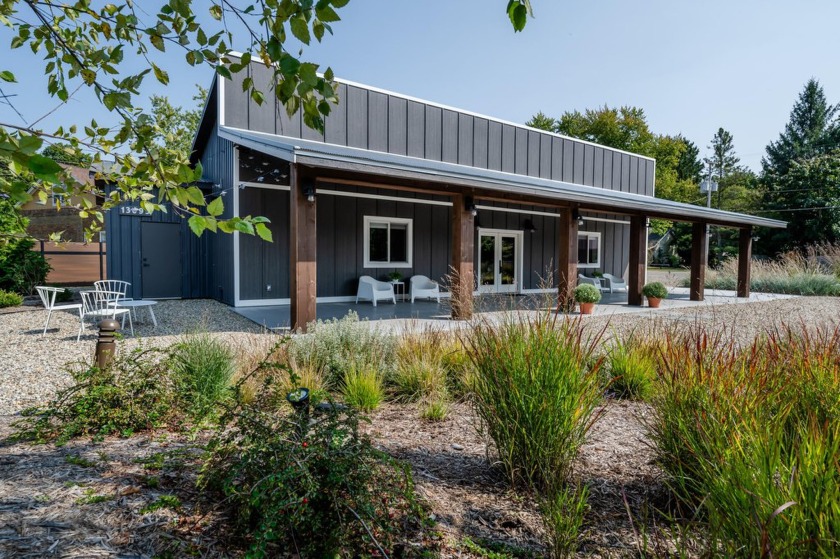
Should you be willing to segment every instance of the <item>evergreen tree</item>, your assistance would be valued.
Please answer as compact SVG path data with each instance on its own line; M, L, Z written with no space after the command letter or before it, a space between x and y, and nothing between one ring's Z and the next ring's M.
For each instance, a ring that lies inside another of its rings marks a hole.
M712 144L708 146L712 153L710 157L704 159L709 174L718 183L717 200L716 207L721 208L722 186L726 178L732 174L741 170L739 165L740 160L735 153L733 138L732 134L721 127L715 134L712 139Z
M688 181L699 183L701 179L701 175L703 168L703 164L699 156L699 148L691 141L679 134L678 139L682 141L684 147L680 156L676 169L679 180Z
M838 107L828 104L823 90L818 81L812 77L806 84L791 112L790 119L778 140L769 144L766 149L767 155L762 160L763 169L765 174L783 175L787 172L793 161L807 159L829 152L840 145L840 128L836 119Z
M528 121L524 124L531 127L551 132L557 132L557 123L556 119L549 117L540 111L536 114Z

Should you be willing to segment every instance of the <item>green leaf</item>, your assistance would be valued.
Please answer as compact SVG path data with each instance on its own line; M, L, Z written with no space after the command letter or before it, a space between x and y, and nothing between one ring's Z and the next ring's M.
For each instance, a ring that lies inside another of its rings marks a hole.
M16 83L16 79L13 73L7 70L3 70L5 71L0 71L0 80L2 80L6 82Z
M205 201L204 196L200 189L196 186L192 186L187 189L187 193L189 201L193 204L197 206L205 206Z
M290 55L284 53L280 58L280 64L279 64L281 72L286 75L292 75L296 73L302 64L297 59Z
M20 137L19 142L19 147L20 151L28 155L33 154L39 150L43 144L43 141L40 137L32 135L32 136L26 135Z
M521 0L510 0L507 9L508 15L515 31L519 32L523 30L527 22L528 8Z
M253 225L247 221L242 220L235 223L235 229L242 233L253 235L255 233Z
M328 5L326 5L320 8L316 8L316 14L319 19L324 22L333 22L340 21L340 18L333 8Z
M265 241L269 242L273 242L273 237L270 229L263 223L255 223L255 229L256 233L259 237Z
M213 4L209 10L212 17L217 20L221 20L222 16L222 9L221 5L217 4Z
M220 64L216 66L216 72L223 77L227 78L228 79L232 79L232 76L230 71L227 67Z
M169 77L167 72L163 70L156 65L152 63L153 70L156 77L159 82L164 85L168 85L169 81Z
M189 217L188 223L189 227L195 235L200 237L204 231L207 227L205 218L201 216L196 216Z
M224 205L222 197L217 197L212 201L208 204L206 209L208 214L212 216L217 217L223 214L224 210Z
M230 220L225 220L223 221L218 221L218 227L222 232L227 233L234 233L235 229L234 223Z
M129 107L130 103L130 94L123 92L111 92L104 95L102 99L103 103L109 110L113 110L117 107Z
M297 14L289 20L292 33L298 40L307 45L309 45L311 39L310 38L309 25L305 17L301 14Z
M33 154L27 162L27 166L32 173L39 179L50 181L57 181L57 175L62 171L62 167L57 163L51 159L39 154Z

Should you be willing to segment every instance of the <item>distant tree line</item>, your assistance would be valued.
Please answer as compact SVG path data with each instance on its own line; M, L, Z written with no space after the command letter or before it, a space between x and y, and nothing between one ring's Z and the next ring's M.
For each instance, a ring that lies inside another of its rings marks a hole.
M655 188L657 197L697 205L706 205L707 197L699 191L700 182L707 177L719 184L711 199L713 208L781 219L790 223L787 230L756 230L756 253L770 256L819 242L840 242L840 107L828 103L822 88L816 79L810 79L795 104L788 123L778 139L768 144L759 175L741 165L735 149L733 135L722 127L718 128L707 147L709 156L701 159L699 147L680 134L657 134L650 130L643 108L636 107L602 108L565 112L558 119L538 112L526 124L533 127L656 158ZM710 265L737 252L737 231L721 228L715 230L710 249ZM654 220L652 226L654 233L663 234L672 227L678 254L686 262L690 253L690 225Z

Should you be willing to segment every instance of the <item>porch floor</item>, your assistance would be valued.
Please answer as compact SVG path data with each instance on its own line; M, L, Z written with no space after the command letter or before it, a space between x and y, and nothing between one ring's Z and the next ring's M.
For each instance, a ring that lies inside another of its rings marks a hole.
M317 303L317 315L320 320L339 319L354 311L361 320L382 321L383 326L396 329L433 323L444 328L462 323L450 320L450 307L447 299L442 299L440 304L426 301L389 303L380 302L375 308L368 302L356 304L352 302L340 303ZM626 293L604 293L601 302L596 306L594 315L599 316L616 314L654 312L661 313L665 310L687 307L745 303L794 297L790 295L764 294L753 293L749 298L737 298L735 292L707 289L705 298L703 302L690 301L688 288L670 288L669 298L662 301L660 310L655 311L646 306L628 306ZM483 295L476 297L475 308L478 313L496 313L514 311L530 311L553 308L557 298L548 294L529 295ZM290 324L290 307L286 305L242 307L233 309L239 314L268 329L288 329Z

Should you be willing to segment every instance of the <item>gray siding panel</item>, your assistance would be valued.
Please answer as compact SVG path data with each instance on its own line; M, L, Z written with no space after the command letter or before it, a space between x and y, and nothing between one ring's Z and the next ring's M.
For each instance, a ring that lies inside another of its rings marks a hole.
M583 184L590 186L594 186L594 156L595 150L594 146L586 144L588 145L584 145L583 180Z
M388 151L395 154L402 155L407 155L407 101L403 99L391 97L389 100L388 111Z
M367 91L363 89L353 86L348 86L346 101L348 114L347 123L347 140L348 146L357 148L368 149L368 108Z
M613 190L621 190L621 182L622 160L622 154L617 153L613 153L612 177L611 188Z
M409 101L407 109L407 145L406 154L412 157L425 158L425 109L423 104L413 101Z
M584 153L586 145L575 142L574 145L573 178L573 182L577 184L583 184L584 176Z
M425 157L430 160L441 161L443 146L442 141L443 133L442 129L443 123L443 112L441 108L426 105L425 110L426 118L425 122L426 130L426 153Z
M553 180L562 180L563 158L563 141L561 138L551 137L551 174L550 178Z
M655 184L655 161L645 160L646 170L646 180L643 193L647 195L653 196L655 194L654 190Z
M502 171L502 158L503 148L502 135L503 127L501 123L490 121L488 124L488 169L498 171Z
M529 176L540 177L540 156L541 152L540 141L541 133L534 131L528 131L527 150L527 173Z
M516 128L515 131L515 152L514 173L522 175L528 175L528 139L529 133L526 129Z
M594 148L594 157L593 170L594 174L593 179L593 184L598 187L604 188L604 154L605 150L601 148Z
M277 103L271 86L273 81L272 76L269 72L255 70L252 77L255 88L264 94L264 101L262 104L250 103L249 117L250 129L266 133L272 134L276 133L276 120L275 107Z
M630 168L631 160L630 156L626 154L621 154L621 177L620 190L626 192L630 192Z
M368 94L368 144L367 149L384 152L388 152L388 96L382 93L371 91Z
M347 145L347 86L343 84L339 84L337 91L340 101L337 105L333 106L331 112L325 119L325 142L338 145Z
M452 163L458 163L458 132L459 116L457 112L445 109L444 108L443 113L442 144L442 161Z
M473 166L481 168L488 168L488 120L475 117L473 125Z
M516 147L516 127L504 124L502 131L502 172L515 173Z
M240 94L244 80L249 75L249 70L244 70L233 75L231 81L221 77L220 80L224 80L224 89L226 94L224 97L224 125L229 126L243 128L247 128L249 123L248 112L251 101L244 93Z
M471 115L459 114L458 117L458 163L463 165L472 166L473 164L474 119Z
M550 136L539 134L540 142L540 150L539 175L541 178L550 179L552 174L552 139Z
M603 150L603 187L607 189L612 189L613 173L613 152L609 150Z
M575 144L572 140L564 139L563 142L563 151L562 180L566 182L573 182L574 156L574 148Z

